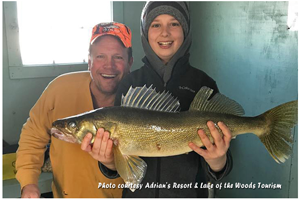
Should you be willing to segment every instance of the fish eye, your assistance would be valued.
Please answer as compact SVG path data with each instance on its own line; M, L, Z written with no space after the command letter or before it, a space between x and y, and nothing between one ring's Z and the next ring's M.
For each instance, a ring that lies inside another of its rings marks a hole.
M77 128L76 127L76 126L75 122L71 122L68 124L71 129Z

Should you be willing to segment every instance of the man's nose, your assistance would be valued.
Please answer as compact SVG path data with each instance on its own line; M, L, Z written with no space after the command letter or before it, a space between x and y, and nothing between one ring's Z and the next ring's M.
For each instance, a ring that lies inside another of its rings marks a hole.
M112 58L108 58L106 61L105 65L103 66L106 68L113 68L114 66L114 59Z

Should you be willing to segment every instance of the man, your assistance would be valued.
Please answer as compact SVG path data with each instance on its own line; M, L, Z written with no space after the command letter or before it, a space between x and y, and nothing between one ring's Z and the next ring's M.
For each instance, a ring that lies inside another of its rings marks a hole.
M30 112L30 116L23 128L21 133L17 155L16 167L17 171L16 178L20 182L22 193L21 197L40 197L40 192L38 186L38 180L43 162L45 148L51 138L50 153L50 157L52 165L53 177L52 189L54 197L68 197L75 198L82 197L86 198L99 197L121 197L121 189L98 189L98 184L101 182L117 184L122 183L122 179L109 180L103 176L98 167L98 161L81 149L81 145L64 142L50 136L48 132L51 128L52 122L58 119L92 110L100 107L113 106L116 92L119 83L125 75L129 73L133 60L132 56L131 33L130 29L123 24L112 22L114 23L100 23L93 28L89 51L89 59L88 63L89 71L65 74L58 77L51 82L44 91Z

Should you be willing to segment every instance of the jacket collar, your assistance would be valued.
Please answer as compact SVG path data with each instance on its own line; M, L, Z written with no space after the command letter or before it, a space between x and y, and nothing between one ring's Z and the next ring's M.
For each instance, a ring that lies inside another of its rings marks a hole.
M169 82L170 80L175 79L176 79L181 76L191 67L189 61L190 54L188 53L177 60L177 61L172 68L171 75L167 82L165 82L165 84ZM142 60L147 68L149 68L155 72L160 78L161 79L163 80L163 78L151 64L146 56L142 59ZM165 67L167 67L166 65Z

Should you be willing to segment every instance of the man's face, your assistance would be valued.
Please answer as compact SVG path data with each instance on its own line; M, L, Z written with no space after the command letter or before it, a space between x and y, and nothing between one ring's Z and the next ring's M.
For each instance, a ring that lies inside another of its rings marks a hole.
M91 46L91 53L89 57L89 68L91 75L92 79L92 83L101 93L108 94L114 94L116 91L119 83L125 75L129 73L132 62L132 60L128 60L128 53L126 48L122 45L118 39L113 36L103 36Z

